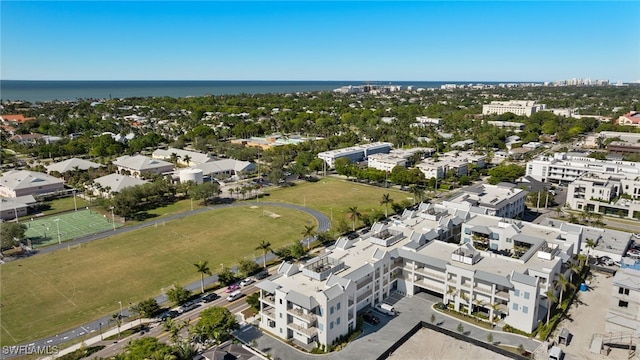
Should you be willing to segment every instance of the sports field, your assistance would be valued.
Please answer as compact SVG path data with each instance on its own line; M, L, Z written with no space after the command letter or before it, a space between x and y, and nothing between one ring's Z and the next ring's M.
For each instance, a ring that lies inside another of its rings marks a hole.
M356 206L361 214L368 214L374 211L380 211L384 214L385 206L380 204L383 194L389 194L394 203L409 202L413 201L411 193L389 188L382 188L334 178L324 178L314 183L304 182L291 187L269 190L269 196L263 198L267 201L290 203L308 207L322 212L328 217L332 218L332 227L342 218L352 224L347 210L351 207ZM390 203L389 205L389 214L393 213Z
M193 264L201 260L209 261L212 272L218 271L221 263L229 267L242 259L261 256L262 252L255 249L262 238L271 243L274 249L301 239L305 225L318 225L311 216L295 210L267 206L254 208L248 206L215 210L138 230L58 251L0 265L0 289L2 308L2 320L0 332L0 345L17 344L55 334L118 310L118 300L125 304L134 303L160 294L173 283L185 284L201 279ZM272 191L263 200L305 205L320 211L337 220L341 217L348 219L347 209L356 205L361 212L384 211L384 206L379 204L383 194L388 193L395 203L410 199L411 195L405 192L369 186L337 179L325 178L316 183L305 183ZM99 215L108 228L112 224Z
M122 226L117 220L114 225L110 216L99 214L91 210L81 210L77 211L54 215L44 218L32 218L22 223L28 226L25 235L30 242L32 247L36 248L62 242L83 236L102 232L110 230ZM59 239L57 234L59 228Z
M247 206L219 209L168 222L81 245L0 265L0 287L2 310L0 345L21 343L55 334L102 316L118 311L120 300L123 304L134 303L160 294L174 283L186 284L201 279L193 264L201 260L208 261L212 272L220 271L221 265L232 266L241 259L261 256L262 252L255 249L262 238L271 243L274 249L301 239L305 225L316 225L315 218L296 210L267 206L263 209Z

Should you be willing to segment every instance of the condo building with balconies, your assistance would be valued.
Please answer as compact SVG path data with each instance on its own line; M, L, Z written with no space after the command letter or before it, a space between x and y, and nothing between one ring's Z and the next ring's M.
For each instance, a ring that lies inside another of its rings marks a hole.
M541 156L527 163L526 168L526 176L530 176L538 181L565 184L570 183L577 179L587 172L625 175L629 177L635 177L640 176L640 162L602 160L564 153L557 153L553 156Z
M304 344L329 345L355 328L359 311L382 302L392 292L413 296L421 291L438 297L458 311L484 314L485 318L528 332L533 331L547 314L546 291L553 288L559 274L571 277L569 266L581 245L583 228L568 224L555 227L545 226L480 214L440 205L422 204L417 209L405 211L402 215L374 224L370 232L353 239L341 238L323 254L303 264L282 263L276 276L257 285L260 290L260 327L281 339L298 341Z

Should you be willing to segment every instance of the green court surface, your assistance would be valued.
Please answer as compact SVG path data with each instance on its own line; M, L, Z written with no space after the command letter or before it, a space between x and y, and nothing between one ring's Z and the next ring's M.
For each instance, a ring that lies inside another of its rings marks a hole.
M84 236L112 230L114 225L111 220L111 217L100 214L90 210L81 210L78 211L55 215L44 218L33 218L29 220L21 222L28 227L25 235L30 242L32 247L36 248L50 245ZM121 227L122 224L116 221L115 227ZM58 228L60 235L59 240L57 234Z

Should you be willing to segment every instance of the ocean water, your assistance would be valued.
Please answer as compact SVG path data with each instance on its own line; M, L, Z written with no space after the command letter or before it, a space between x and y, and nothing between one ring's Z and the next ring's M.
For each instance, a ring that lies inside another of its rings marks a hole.
M57 100L96 99L142 97L158 97L167 96L176 98L190 96L252 94L326 91L348 85L363 85L367 82L357 81L40 81L0 80L0 98L4 101L8 100L17 101L41 102ZM416 88L438 88L443 84L468 84L473 82L432 82L418 81L414 82L400 81L398 82L370 82L379 85L390 84L399 85L403 87L412 86ZM485 84L496 84L499 82L481 82Z

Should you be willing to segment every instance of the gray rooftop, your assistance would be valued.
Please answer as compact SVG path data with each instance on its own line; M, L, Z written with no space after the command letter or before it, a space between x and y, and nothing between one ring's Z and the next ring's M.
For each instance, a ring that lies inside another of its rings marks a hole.
M62 174L68 171L76 170L76 169L80 170L85 171L91 168L95 168L96 169L102 166L102 165L94 162L82 159L76 158L72 158L61 162L54 163L50 165L46 166L48 172L56 171Z
M511 273L511 278L510 278L512 282L516 282L527 285L532 286L537 286L537 279L534 277L516 272L515 271Z
M0 177L0 186L3 186L12 190L26 189L36 187L52 184L63 184L63 180L43 173L23 170L10 170Z

